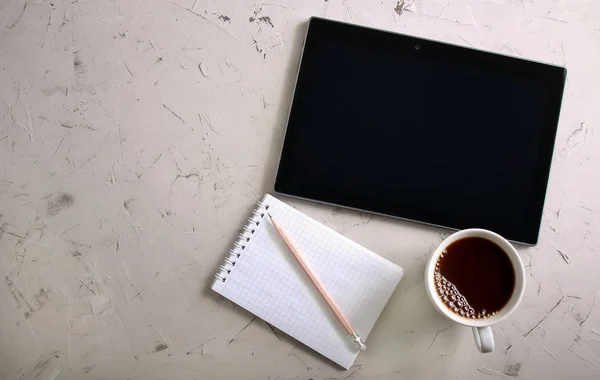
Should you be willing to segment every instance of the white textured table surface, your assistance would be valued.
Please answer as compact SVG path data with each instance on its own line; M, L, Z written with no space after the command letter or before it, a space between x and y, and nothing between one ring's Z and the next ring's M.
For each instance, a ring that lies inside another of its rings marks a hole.
M0 6L0 379L205 379L228 378L297 379L453 378L600 379L600 220L600 137L596 132L600 118L600 1L443 1L273 0L269 2L184 0L170 1L4 0ZM496 326L497 351L487 355L477 354L470 329L451 324L436 314L425 295L422 278L425 258L449 231L302 202L289 201L301 210L405 268L406 275L369 339L369 349L347 373L207 290L213 275L253 204L272 186L290 99L301 39L309 16L318 15L567 66L569 71L539 246L519 249L529 276L524 302L511 319Z

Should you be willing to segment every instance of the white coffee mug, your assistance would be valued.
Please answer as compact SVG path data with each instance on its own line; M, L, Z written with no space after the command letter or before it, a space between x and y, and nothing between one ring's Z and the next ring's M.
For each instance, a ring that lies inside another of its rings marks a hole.
M525 272L523 263L515 248L505 239L501 236L493 232L482 229L466 229L454 233L444 240L431 255L426 265L425 272L425 287L431 301L436 309L447 318L453 321L466 326L472 327L476 345L480 352L485 353L494 351L494 341L491 326L507 318L516 308L520 302L523 296L525 287ZM509 300L505 306L493 316L483 319L471 319L463 317L453 312L442 302L437 293L434 280L436 263L440 255L449 245L458 240L470 237L480 237L493 242L499 246L507 255L512 263L515 274L515 285L514 290Z

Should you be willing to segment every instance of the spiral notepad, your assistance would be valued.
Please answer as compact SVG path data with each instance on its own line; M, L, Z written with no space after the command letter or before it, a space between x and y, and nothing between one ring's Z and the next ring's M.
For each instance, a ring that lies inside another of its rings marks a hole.
M267 211L276 217L313 270L361 337L366 339L402 276L401 268L321 224L268 194L258 204L217 274L212 289L284 332L347 369L352 365L359 352L349 339L348 335L280 238L271 223L265 217Z

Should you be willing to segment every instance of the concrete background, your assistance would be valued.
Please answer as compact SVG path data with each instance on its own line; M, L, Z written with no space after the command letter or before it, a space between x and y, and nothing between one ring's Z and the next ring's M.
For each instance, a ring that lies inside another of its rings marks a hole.
M271 0L267 2L184 0L165 1L3 0L0 11L0 379L378 379L600 378L600 302L597 298L600 279L600 196L600 138L596 132L600 115L600 2L580 0L448 1ZM256 319L236 306L208 291L208 285L254 203L271 190L306 22L312 14L567 66L569 72L539 244L536 248L517 247L527 267L527 287L523 304L510 319L495 326L497 350L485 356L476 352L470 329L454 325L437 315L424 294L422 274L426 257L449 231L305 202L286 200L297 208L403 267L406 275L368 340L369 348L349 371L344 371Z

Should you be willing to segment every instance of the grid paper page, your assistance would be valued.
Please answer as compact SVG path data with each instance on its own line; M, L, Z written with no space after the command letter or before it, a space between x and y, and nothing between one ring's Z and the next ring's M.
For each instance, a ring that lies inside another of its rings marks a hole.
M224 280L218 279L212 284L212 289L274 326L342 366L349 369L359 354L342 326L295 259L266 215L266 206L271 215L278 220L298 249L360 336L365 340L402 276L402 269L271 196L267 193L263 200L264 205L255 218L260 224L249 223L248 227L254 229L254 233L247 232L248 240L242 239L236 252L240 253L240 257L233 256L234 265L226 264L231 273L223 272Z

